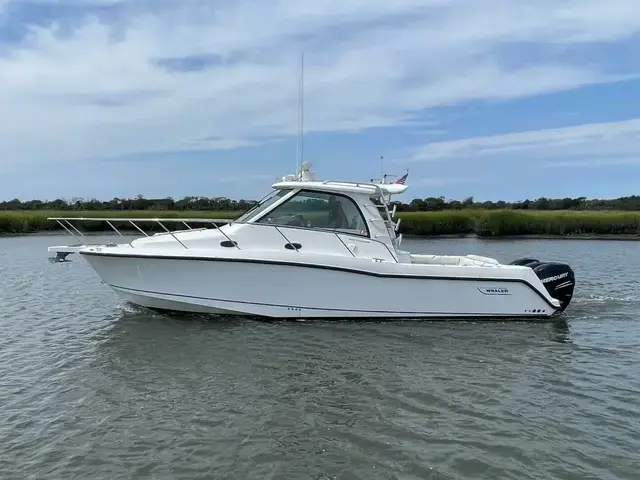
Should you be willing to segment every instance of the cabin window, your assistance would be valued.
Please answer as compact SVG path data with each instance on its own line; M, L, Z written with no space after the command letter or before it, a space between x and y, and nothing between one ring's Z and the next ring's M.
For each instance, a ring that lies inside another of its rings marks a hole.
M324 192L302 191L284 203L257 221L258 223L305 228L312 228L334 230L351 234L369 236L368 228L359 208L353 200L343 195Z

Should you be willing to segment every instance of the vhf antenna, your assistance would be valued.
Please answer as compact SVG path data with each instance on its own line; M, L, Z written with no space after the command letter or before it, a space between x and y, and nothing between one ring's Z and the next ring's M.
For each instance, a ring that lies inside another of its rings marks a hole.
M298 112L298 122L296 158L296 173L301 169L304 149L304 141L303 137L304 127L304 52L301 52L301 59L300 70L299 89Z

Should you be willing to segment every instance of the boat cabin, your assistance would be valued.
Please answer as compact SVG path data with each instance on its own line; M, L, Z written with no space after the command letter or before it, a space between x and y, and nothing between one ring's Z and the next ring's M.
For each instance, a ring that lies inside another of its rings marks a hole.
M260 224L282 227L327 231L375 240L386 244L390 247L396 248L399 244L400 239L396 234L397 224L392 221L393 213L389 211L388 202L389 195L401 193L408 187L397 184L375 184L326 181L319 182L311 181L286 180L273 184L274 190L251 209L235 220L233 224L239 223Z
M273 190L254 207L226 225L213 229L189 230L162 233L132 241L131 246L136 247L163 248L210 249L214 246L236 249L246 252L274 252L278 255L291 250L307 254L351 257L396 263L410 260L407 253L399 249L402 237L396 234L399 223L393 221L395 211L388 211L390 195L403 193L408 186L402 184L364 183L333 181L316 181L303 170L299 176L290 175L276 181L272 186Z

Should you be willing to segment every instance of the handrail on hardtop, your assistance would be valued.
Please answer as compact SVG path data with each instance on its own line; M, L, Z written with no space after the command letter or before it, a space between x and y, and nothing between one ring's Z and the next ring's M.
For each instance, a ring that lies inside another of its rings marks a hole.
M325 180L320 183L326 185L338 185L353 186L361 188L369 188L373 187L374 191L378 192L382 195L384 195L384 190L379 186L384 184L380 184L372 182L357 182L347 181L329 180Z
M320 183L325 184L336 184L349 185L361 187L366 186L366 187L373 186L376 184L369 182L357 182L349 181L329 180L325 180Z

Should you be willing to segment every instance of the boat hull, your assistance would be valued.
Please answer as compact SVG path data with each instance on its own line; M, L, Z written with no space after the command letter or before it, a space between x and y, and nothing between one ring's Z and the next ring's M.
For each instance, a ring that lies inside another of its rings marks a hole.
M527 318L553 317L560 310L525 278L467 278L441 274L443 267L421 267L422 275L385 273L373 261L369 271L334 266L248 258L185 258L144 255L123 255L83 251L81 253L100 277L124 299L139 306L176 311L230 315L244 315L277 318Z

